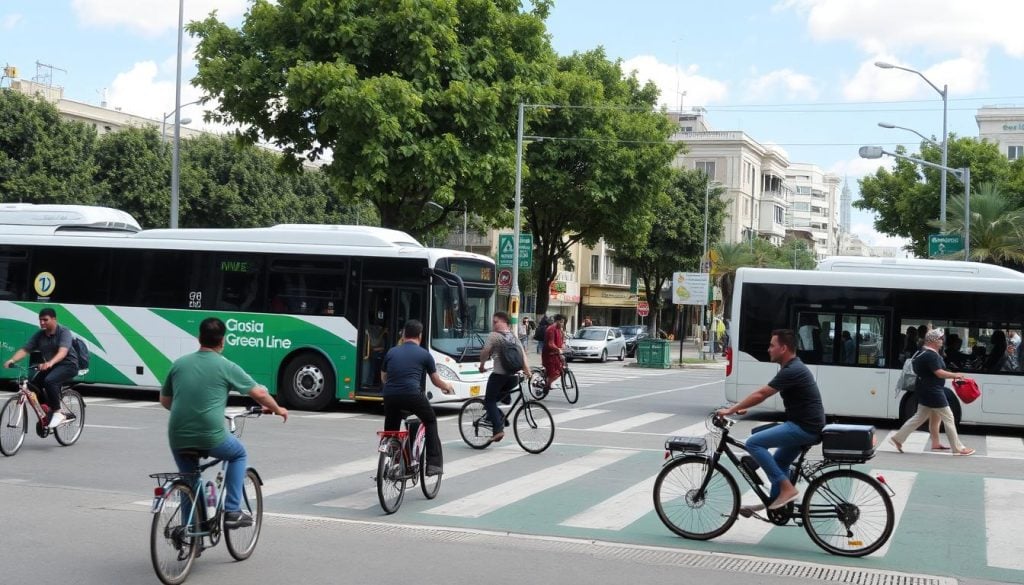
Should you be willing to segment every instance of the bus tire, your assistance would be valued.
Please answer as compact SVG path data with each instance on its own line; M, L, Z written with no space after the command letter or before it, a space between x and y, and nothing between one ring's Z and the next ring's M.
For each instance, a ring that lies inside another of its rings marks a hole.
M915 392L907 392L900 404L899 421L900 426L913 417L917 410L918 406L917 398ZM945 389L947 400L954 416L955 424L959 427L961 422L962 414L962 408L958 399L950 388ZM928 431L927 423L922 423L918 430Z
M335 398L336 391L335 374L328 361L320 355L313 352L303 352L290 359L283 370L278 388L278 396L289 407L301 410L310 410L317 411L324 410Z

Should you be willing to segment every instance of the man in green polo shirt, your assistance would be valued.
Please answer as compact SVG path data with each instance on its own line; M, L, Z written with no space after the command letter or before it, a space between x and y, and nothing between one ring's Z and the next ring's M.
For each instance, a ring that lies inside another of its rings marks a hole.
M262 406L265 412L276 414L287 420L288 411L277 403L264 386L257 384L241 367L222 356L226 326L219 318L206 318L200 325L199 338L200 346L199 351L180 357L172 366L161 392L160 404L170 411L168 435L171 450L179 470L184 473L196 471L196 461L180 455L181 450L204 451L211 457L228 461L225 483L225 528L231 529L253 525L251 514L241 511L241 499L247 463L247 453L241 442L226 430L224 418L228 395L232 391L249 396Z

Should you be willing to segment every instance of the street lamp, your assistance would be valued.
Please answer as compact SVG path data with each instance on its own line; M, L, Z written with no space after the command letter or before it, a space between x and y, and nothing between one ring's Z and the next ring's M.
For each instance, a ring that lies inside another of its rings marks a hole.
M941 149L942 145L938 143L915 130L907 127L895 125L890 123L878 122L878 126L887 129L899 129L907 131L917 135L924 141Z
M964 184L964 244L965 260L969 260L970 248L970 168L966 167L959 169L951 168L920 159L886 151L881 146L862 146L859 150L860 157L867 159L878 159L885 155L907 160L924 166L954 173Z
M884 69L897 69L916 74L932 87L942 97L943 105L942 154L940 169L941 171L940 194L940 215L941 229L945 232L946 214L947 184L947 179L946 175L947 171L948 141L947 125L948 113L948 85L944 84L941 90L925 76L917 70L879 61L875 62L875 66Z
M161 128L161 136L163 140L166 140L166 125L167 119L175 112L164 113ZM192 122L191 118L188 117L180 119L180 124L184 125L188 125Z

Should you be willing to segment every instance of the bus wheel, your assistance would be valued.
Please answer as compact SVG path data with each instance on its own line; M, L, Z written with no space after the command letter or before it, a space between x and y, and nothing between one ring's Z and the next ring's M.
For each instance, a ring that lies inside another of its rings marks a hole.
M327 361L320 355L313 353L303 353L296 356L289 361L283 372L279 387L279 395L288 406L302 410L323 410L334 400L336 391L333 371Z

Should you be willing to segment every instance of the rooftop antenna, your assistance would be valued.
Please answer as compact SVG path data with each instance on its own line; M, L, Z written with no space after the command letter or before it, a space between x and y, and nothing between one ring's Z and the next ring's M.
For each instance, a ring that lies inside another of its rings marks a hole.
M48 87L54 87L53 80L53 71L59 71L67 74L67 70L51 65L36 61L36 74L33 78L33 81Z
M103 87L102 90L96 90L97 93L101 95L100 107L105 108L107 107L107 96L108 88Z

